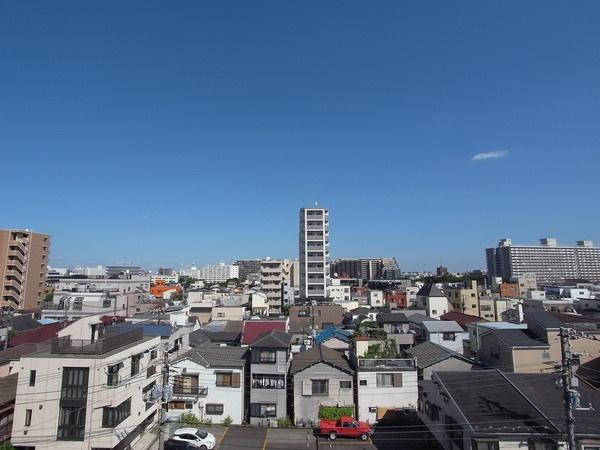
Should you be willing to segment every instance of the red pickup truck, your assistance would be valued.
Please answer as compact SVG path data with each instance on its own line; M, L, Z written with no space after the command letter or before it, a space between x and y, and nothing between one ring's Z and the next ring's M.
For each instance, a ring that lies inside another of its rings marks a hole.
M365 422L361 422L357 421L351 417L342 417L337 420L329 420L325 419L321 420L318 434L327 435L329 439L334 440L339 436L342 437L358 437L365 442L373 433L373 429Z

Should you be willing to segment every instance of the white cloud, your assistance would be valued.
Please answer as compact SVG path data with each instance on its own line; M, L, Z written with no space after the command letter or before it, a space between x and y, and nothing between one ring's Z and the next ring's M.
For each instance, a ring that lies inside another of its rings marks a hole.
M491 159L497 159L505 157L508 153L508 150L495 150L497 151L483 152L479 153L475 155L471 158L471 161L477 161Z

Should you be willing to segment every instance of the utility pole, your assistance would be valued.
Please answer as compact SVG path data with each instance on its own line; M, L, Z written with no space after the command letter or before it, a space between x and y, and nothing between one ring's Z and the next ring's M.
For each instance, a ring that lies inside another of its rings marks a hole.
M567 450L576 450L574 410L577 402L577 393L572 385L573 378L572 363L572 358L570 340L570 328L560 327L561 351L561 377L566 415L567 435Z
M159 419L159 449L163 450L165 438L165 431L164 427L165 417L165 412L168 412L168 402L166 397L165 388L169 383L169 355L166 346L163 353L162 379L161 400L161 405Z

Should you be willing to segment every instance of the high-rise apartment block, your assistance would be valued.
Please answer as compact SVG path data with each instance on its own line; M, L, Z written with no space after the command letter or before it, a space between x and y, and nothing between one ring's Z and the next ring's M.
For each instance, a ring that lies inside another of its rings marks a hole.
M47 267L50 249L50 236L45 234L31 232L27 230L0 230L0 307L5 310L31 311L35 312L40 310L40 306L44 298L44 293L47 277Z
M294 286L295 273L298 269L298 261L288 260L282 260L266 259L262 261L260 271L261 290L266 294L269 307L270 315L279 315L282 311L284 292L284 287L289 287Z
M260 274L261 270L261 259L243 259L241 260L235 260L234 265L238 266L239 278L242 282L248 279L249 275L253 275Z
M300 280L300 297L306 299L321 301L326 299L330 276L329 249L329 210L324 208L300 208L299 240Z
M600 281L600 247L594 247L592 241L578 241L576 246L559 246L555 238L540 239L541 246L529 246L513 245L511 239L502 239L499 243L498 247L486 249L486 258L489 278L500 277L507 281L527 274L534 274L538 284L558 284L570 279L584 279L594 282Z
M331 263L331 267L330 272L332 277L345 278L354 278L366 280L370 280L381 279L383 275L383 260L380 258L362 258L358 259L339 259Z

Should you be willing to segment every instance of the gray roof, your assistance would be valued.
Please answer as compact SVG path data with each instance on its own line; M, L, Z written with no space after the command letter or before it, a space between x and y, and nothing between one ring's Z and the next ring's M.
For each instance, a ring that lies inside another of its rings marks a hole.
M412 314L408 316L407 317L408 321L422 326L423 322L430 321L436 321L436 319L417 313L416 314Z
M383 312L378 315L379 320L383 323L407 323L408 321L407 317L402 313L391 313Z
M445 297L445 296L442 291L433 284L429 284L425 285L418 291L416 295L418 296L435 297Z
M284 349L289 347L291 342L292 336L291 334L281 331L277 330L273 330L265 334L259 338L254 341L250 346L253 348L279 348Z
M323 345L319 345L310 349L295 355L290 366L290 373L295 374L312 366L319 363L323 363L349 374L355 374L349 362L342 353Z
M350 310L350 312L354 315L365 315L371 312L373 312L370 308L364 307L360 307Z
M16 333L38 328L43 326L37 320L33 319L31 315L27 314L23 314L25 315L20 315L14 316L10 319L10 323L12 330Z
M443 361L450 358L457 358L470 363L476 366L476 362L462 355L443 346L430 342L424 342L405 351L408 354L416 358L416 364L419 369L423 369Z
M422 324L425 329L430 333L445 332L464 332L464 329L455 321L433 321L423 321Z
M483 334L482 337L492 333L503 343L509 348L528 347L549 347L549 344L531 336L523 330L519 329L493 329L488 332Z
M189 342L192 347L202 345L213 342L229 342L233 343L240 340L241 332L214 331L205 329L199 329L189 334Z
M195 348L183 354L174 361L176 362L187 359L191 360L206 367L233 368L245 367L245 356L247 348L232 346L208 345L204 345Z
M530 436L542 434L553 434L558 431L549 420L498 370L478 370L458 372L436 372L435 376L439 379L472 428L475 436L482 436L499 433L506 434L516 434ZM556 392L554 396L560 403L562 397L551 382Z
M563 323L558 319L548 312L529 312L525 314L525 321L528 322L531 320L537 323L546 329L558 329L563 326Z

